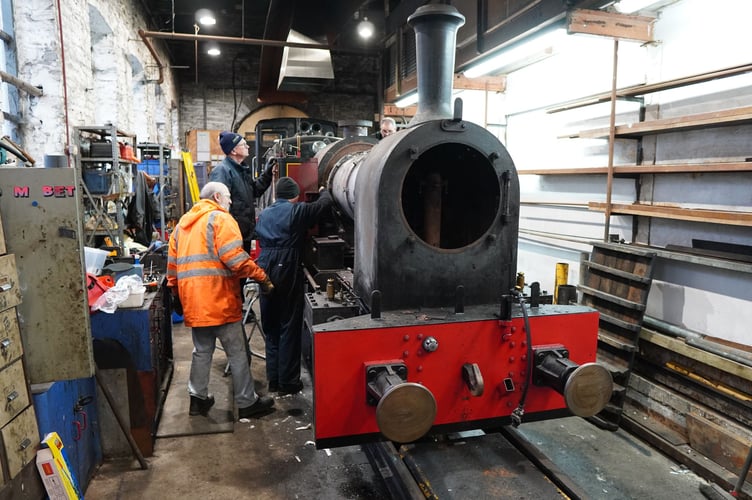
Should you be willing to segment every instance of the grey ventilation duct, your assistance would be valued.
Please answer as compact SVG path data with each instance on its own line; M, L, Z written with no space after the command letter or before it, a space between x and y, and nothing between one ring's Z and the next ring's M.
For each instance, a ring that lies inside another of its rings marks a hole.
M319 90L330 81L334 79L330 50L293 47L286 46L284 50L278 83L278 90L285 91L297 91L302 92ZM291 30L287 38L287 42L316 44L316 41L295 31Z

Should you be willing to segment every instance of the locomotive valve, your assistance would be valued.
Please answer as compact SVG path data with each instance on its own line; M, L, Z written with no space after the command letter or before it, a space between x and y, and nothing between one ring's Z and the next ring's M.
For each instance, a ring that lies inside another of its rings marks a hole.
M400 443L405 443L414 441L425 435L432 427L437 411L436 401L432 393L422 385L406 381L407 377L407 367L403 364L392 364L388 365L371 365L366 368L367 396L368 404L376 404L376 420L380 431L387 439Z
M582 417L590 417L601 411L610 400L613 390L613 383L611 375L606 368L599 364L591 362L579 365L568 358L569 352L564 347L548 348L535 350L535 367L533 373L533 382L537 385L548 385L564 396L566 406L574 415Z

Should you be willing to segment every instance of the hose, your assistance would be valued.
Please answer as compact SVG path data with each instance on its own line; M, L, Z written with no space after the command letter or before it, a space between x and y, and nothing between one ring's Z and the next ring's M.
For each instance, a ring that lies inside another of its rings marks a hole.
M525 307L524 295L519 291L513 288L512 294L516 296L521 308L523 316L527 347L527 367L525 377L522 388L522 392L518 406L511 414L512 426L517 427L521 424L524 413L524 407L526 399L533 367L532 337L528 313Z

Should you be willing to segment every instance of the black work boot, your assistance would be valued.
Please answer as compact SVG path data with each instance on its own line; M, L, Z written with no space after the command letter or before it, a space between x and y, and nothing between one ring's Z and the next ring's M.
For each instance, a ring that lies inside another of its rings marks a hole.
M303 384L301 380L296 383L290 384L280 384L278 392L281 395L285 395L296 394L303 390Z
M274 404L273 398L266 396L259 396L255 403L245 408L239 408L239 419L249 418L255 416L259 416L270 412Z
M206 416L210 408L214 405L215 401L214 397L210 394L205 400L196 396L190 396L190 402L189 415L194 416L201 415Z

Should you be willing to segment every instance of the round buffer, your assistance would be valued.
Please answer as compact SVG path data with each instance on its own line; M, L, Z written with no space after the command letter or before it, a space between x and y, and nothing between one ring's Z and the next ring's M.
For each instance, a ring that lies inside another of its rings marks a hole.
M586 363L575 369L566 382L563 395L567 406L574 415L582 417L587 417L595 415L603 409L610 399L613 391L613 383L611 375L604 366L594 363Z
M381 432L387 439L400 443L412 442L426 434L431 427L436 416L437 406L433 394L424 386L416 383L406 382L391 387L382 397L379 401L376 410L376 416L377 424Z

